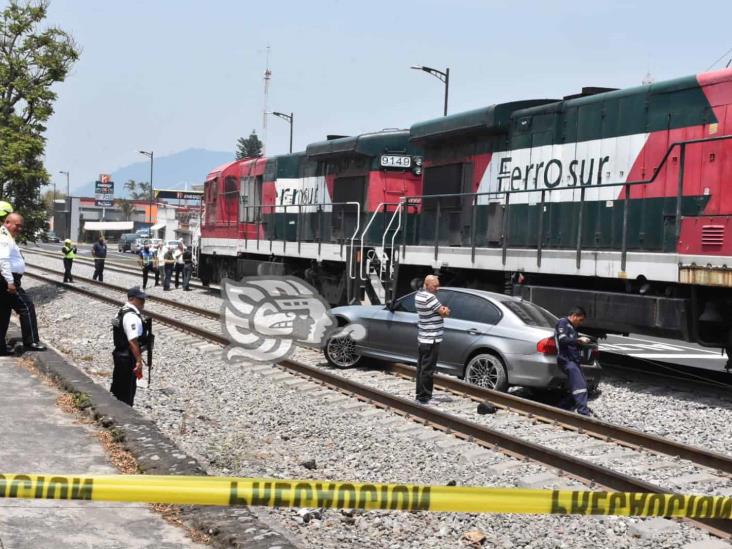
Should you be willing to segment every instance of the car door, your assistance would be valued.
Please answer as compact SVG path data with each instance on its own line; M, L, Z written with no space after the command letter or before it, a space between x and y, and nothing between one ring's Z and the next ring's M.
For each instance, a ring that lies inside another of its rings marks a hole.
M402 360L408 362L416 362L418 350L417 334L418 317L415 305L416 291L399 299L395 304L392 310L385 308L374 315L372 332L376 341L371 343L374 349L388 357L397 360ZM448 296L451 292L438 289L437 298L443 305L447 305Z
M414 301L416 293L411 293L396 301L392 311L385 307L374 314L369 324L368 331L369 346L378 353L391 357L409 361L416 358L417 316Z
M479 338L489 333L501 317L500 310L487 299L479 295L463 292L454 291L449 302L450 316L445 319L443 343L440 347L438 360L442 368L454 371L461 371L468 357L474 348Z

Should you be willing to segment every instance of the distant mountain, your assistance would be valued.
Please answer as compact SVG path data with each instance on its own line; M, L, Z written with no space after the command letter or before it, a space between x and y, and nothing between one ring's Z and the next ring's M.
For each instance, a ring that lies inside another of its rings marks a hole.
M230 152L213 151L202 149L190 149L167 156L154 157L153 185L155 189L183 189L187 182L189 190L193 184L202 184L207 174L215 167L234 160L234 154ZM131 179L138 181L149 181L150 175L150 164L148 159L118 169L110 174L115 184L115 197L122 197L128 194L123 188L124 183ZM72 190L74 195L83 196L94 196L94 182L90 182Z

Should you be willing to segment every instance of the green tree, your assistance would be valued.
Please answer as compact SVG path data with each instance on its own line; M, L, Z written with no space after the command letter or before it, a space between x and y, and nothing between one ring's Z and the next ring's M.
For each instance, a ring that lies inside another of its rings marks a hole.
M252 130L252 132L248 138L240 137L237 142L236 160L252 157L262 157L263 142L258 137L255 130Z
M137 182L133 180L128 180L124 185L124 189L128 191L130 196L132 200L151 200L150 191L150 186L149 182Z
M131 200L125 199L115 199L115 205L120 208L123 213L124 220L129 221L131 218L135 209L135 205Z
M47 213L42 200L40 189L50 178L43 164L46 123L53 112L53 104L57 96L52 85L64 80L80 53L77 45L69 34L57 27L40 27L47 16L48 2L10 0L0 15L0 199L9 201L25 218L24 235L31 235L45 226Z
M52 217L54 212L54 193L53 188L45 191L42 195L42 202L47 213L47 217ZM55 196L55 200L61 200L66 198L66 194L62 192L56 191Z

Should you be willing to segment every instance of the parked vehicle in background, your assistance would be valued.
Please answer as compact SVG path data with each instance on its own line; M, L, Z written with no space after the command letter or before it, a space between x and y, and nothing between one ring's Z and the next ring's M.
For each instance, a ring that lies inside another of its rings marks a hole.
M61 241L54 231L37 230L35 241L40 239L43 242L57 243Z
M137 230L135 234L139 237L144 238L148 238L150 237L150 233L149 229L145 228L146 229L141 229Z
M564 385L566 377L556 364L557 347L554 337L554 327L558 319L554 315L542 308L519 298L491 292L458 288L441 288L437 293L438 301L450 309L451 315L444 319L444 335L440 348L437 366L439 370L462 378L469 383L504 392L510 386L520 386L541 389L558 389ZM343 368L355 366L365 357L398 362L417 363L417 315L415 307L415 292L402 297L391 306L350 306L338 307L331 310L341 324L358 323L366 328L368 337L356 342L348 336L330 338L324 349L325 357L332 365ZM594 342L582 347L582 369L590 388L595 390L601 379L598 344Z
M147 239L139 238L137 238L131 245L131 252L135 254L139 253Z
M126 233L121 236L118 245L118 252L124 252L131 251L133 243L140 237L135 233Z
M154 238L150 239L145 239L144 242L145 244L149 244L151 248L162 245L163 243L163 239L157 238Z
M179 240L169 240L167 241L166 242L166 247L170 248L171 249L175 249L177 248L179 244Z

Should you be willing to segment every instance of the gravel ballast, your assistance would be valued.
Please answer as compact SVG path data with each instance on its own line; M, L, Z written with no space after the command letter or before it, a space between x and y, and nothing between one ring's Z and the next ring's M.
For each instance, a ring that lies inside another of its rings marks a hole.
M519 486L528 478L538 478L549 471L539 465L517 461L420 426L388 412L367 408L353 409L351 399L328 398L328 392L271 369L229 365L221 360L219 350L206 350L207 343L175 332L158 339L152 389L139 389L136 407L181 447L198 458L210 474L371 481L496 486ZM487 536L486 546L509 547L605 546L612 547L682 547L689 542L709 540L708 534L676 521L652 535L641 527L649 521L627 518L405 513L324 511L304 515L289 509L262 509L259 514L296 534L307 547L463 547L460 539L467 531L478 530ZM116 309L84 297L27 279L23 286L33 289L43 338L56 346L102 385L108 386L111 378L111 321ZM625 411L642 406L641 398L657 398L659 402L646 402L659 412L661 395L633 393L631 385L617 388ZM729 404L700 409L709 418L696 418L700 427L715 414L729 414ZM196 299L197 292L166 292L166 297L173 295ZM105 279L117 284L129 285L131 280L114 280L110 273ZM580 486L560 477L555 481L565 486ZM614 390L606 387L602 399L612 399ZM700 441L712 431L693 434ZM30 262L44 263L35 256ZM49 266L59 268L50 258Z

